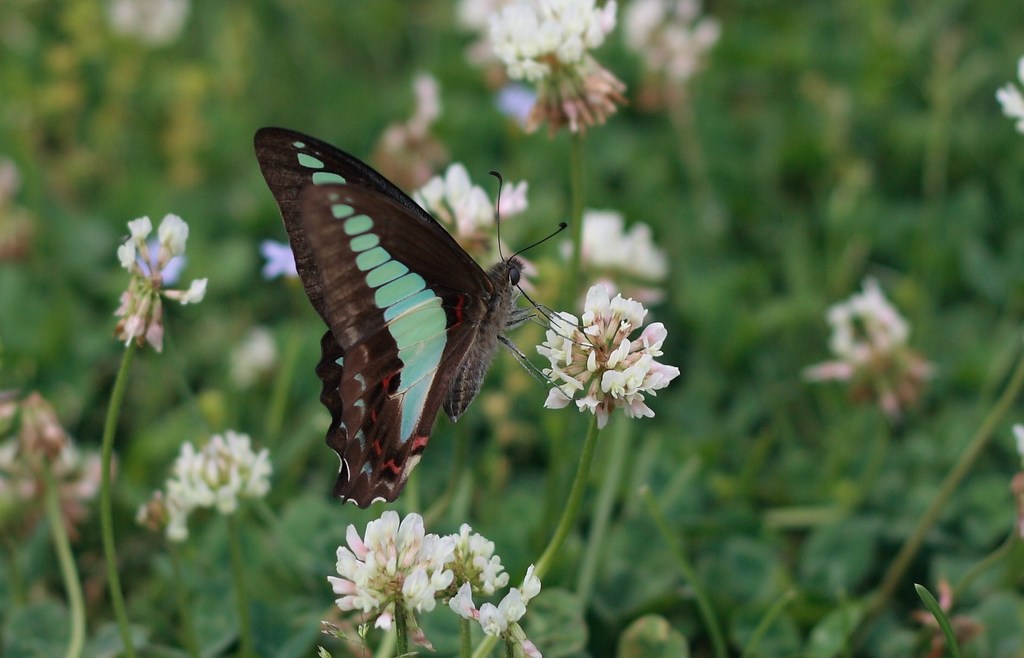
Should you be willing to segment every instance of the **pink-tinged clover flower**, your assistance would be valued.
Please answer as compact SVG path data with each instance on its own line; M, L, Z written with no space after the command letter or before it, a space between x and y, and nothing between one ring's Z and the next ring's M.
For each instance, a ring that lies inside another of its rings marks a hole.
M514 80L523 80L537 85L538 95L527 121L526 130L530 133L546 120L551 136L565 125L573 132L584 132L587 127L604 123L626 99L622 95L625 85L591 56L589 51L600 46L615 26L616 4L613 0L598 8L593 0L522 0L502 8L500 13L491 17L490 38L495 53L505 66L509 77Z
M900 419L905 408L918 401L926 381L933 373L933 366L908 346L909 325L885 296L876 280L868 277L863 283L863 291L828 309L827 319L833 331L828 345L837 359L812 366L804 370L804 378L811 382L830 381L850 381L852 399L859 401L876 401L890 420Z
M1024 98L1019 87L1011 82L996 90L996 97L1002 108L1004 115L1016 121L1015 128L1020 133L1024 133ZM1024 85L1024 56L1018 62L1017 76L1020 83Z
M421 185L432 176L438 166L447 159L446 148L431 134L431 128L441 114L440 90L436 78L422 72L415 77L413 84L415 107L413 114L407 121L394 123L388 126L382 134L374 153L373 159L381 173L404 189L414 188Z
M520 648L527 657L534 658L541 658L541 653L537 648L526 636L519 622L526 613L528 603L540 592L541 582L534 572L534 566L530 565L521 587L511 589L497 605L487 602L477 607L473 600L473 588L469 582L463 583L455 596L449 600L449 608L464 619L477 620L485 634L501 638Z
M453 163L447 169L443 176L435 176L413 194L413 199L439 221L450 228L456 239L467 252L479 258L496 258L496 225L495 205L481 187L473 184L465 167L460 163ZM498 212L502 221L521 213L527 208L528 182L508 182L503 185Z
M413 513L400 520L396 512L390 510L368 524L362 538L354 525L347 528L347 546L338 547L336 568L340 577L327 577L338 597L335 602L342 611L359 611L375 618L375 627L389 629L399 613L406 615L407 626L418 643L429 646L416 621L415 613L434 610L437 597L453 582L454 574L450 567L455 551L455 539L425 533L422 516Z
M115 314L119 319L116 329L116 336L127 343L134 340L140 345L149 342L158 352L162 350L163 324L162 296L184 304L201 302L205 294L208 279L193 280L187 290L169 290L164 288L167 273L177 277L175 259L183 255L188 234L188 225L177 215L169 214L164 217L158 230L158 241L152 248L146 240L152 231L152 223L147 216L129 222L130 236L117 250L120 264L132 274L128 288L121 296L121 303Z
M549 408L560 408L575 400L578 409L596 414L599 429L604 428L613 409L621 407L628 417L652 417L654 413L645 402L647 394L653 396L679 375L679 368L658 362L667 333L663 323L654 323L644 328L636 338L629 338L642 327L647 311L639 302L617 295L611 300L607 287L599 284L591 287L587 294L582 321L565 311L553 315L543 343L537 347L537 352L549 359L550 367L543 372L555 384L544 405Z
M61 424L52 405L38 393L33 392L21 400L12 395L0 394L0 438L9 437L0 444L0 521L10 524L12 514L28 527L33 523L38 510L25 505L30 502L40 503L45 492L46 471L50 472L56 485L62 518L70 536L75 537L77 524L84 520L88 514L87 503L98 493L101 473L99 454L80 451Z
M702 16L699 0L637 0L629 4L624 17L624 39L627 47L641 56L646 69L672 87L677 87L687 81L701 69L706 52L719 40L721 29L719 23L713 18Z

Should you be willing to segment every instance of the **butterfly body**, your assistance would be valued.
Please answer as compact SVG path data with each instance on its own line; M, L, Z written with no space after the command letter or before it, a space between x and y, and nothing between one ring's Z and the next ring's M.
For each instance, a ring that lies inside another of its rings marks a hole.
M263 128L255 136L256 155L265 178L280 207L300 277L312 305L329 327L321 341L321 358L316 370L323 383L321 400L333 416L326 440L342 459L333 494L365 506L379 499L395 500L426 445L437 413L442 406L451 420L457 420L475 397L506 330L525 321L532 311L516 307L521 264L516 258L500 261L485 272L426 211L377 172L354 157L311 137L278 128Z

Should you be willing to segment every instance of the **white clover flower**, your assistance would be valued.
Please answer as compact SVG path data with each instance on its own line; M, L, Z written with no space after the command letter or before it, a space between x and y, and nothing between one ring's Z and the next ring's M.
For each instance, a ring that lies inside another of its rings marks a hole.
M657 285L664 281L668 274L668 260L664 250L655 245L650 226L642 222L635 222L626 232L622 214L616 211L587 209L583 213L582 261L587 270L597 276L607 285L610 280L625 281L630 296L648 303L659 301L663 295ZM563 249L565 256L571 254L572 244L565 243Z
M830 381L849 381L853 382L852 395L856 400L867 399L876 400L890 419L900 418L903 409L919 398L924 382L932 375L932 366L907 346L910 326L885 296L876 280L868 277L863 283L863 291L827 309L827 319L832 329L829 346L836 359L811 366L804 371L804 378L811 382Z
M185 442L172 468L172 475L166 483L166 491L156 492L150 502L138 511L137 521L155 529L163 528L171 541L182 541L188 537L187 516L198 508L215 508L222 514L229 515L237 511L240 498L259 498L265 496L270 487L269 478L272 472L268 449L253 451L250 436L229 430L222 435L213 435L207 444L198 450L189 442Z
M113 30L119 34L132 37L153 46L165 45L176 39L180 34L185 24L190 7L189 0L113 0L108 4L107 11L108 19Z
M465 167L460 163L452 163L443 176L435 176L413 194L413 199L439 221L452 228L455 238L468 252L478 257L491 256L496 244L495 236L496 228L495 206L483 188L473 184ZM526 210L528 185L526 181L503 184L499 210L502 222Z
M454 541L454 559L452 566L457 581L472 585L473 589L486 595L492 595L496 589L507 585L509 577L501 563L500 557L494 554L494 543L477 533L472 533L472 528L467 524L463 524L458 534L450 536Z
M543 121L548 121L551 135L566 124L572 132L584 131L588 126L602 123L616 111L617 104L626 102L621 93L626 88L617 78L597 63L588 52L603 43L606 36L615 26L616 4L613 0L598 8L593 0L521 0L505 7L490 19L490 39L496 55L504 64L510 78L538 84L538 99L527 121L526 131L532 131Z
M1024 133L1024 96L1016 85L1012 83L1009 83L997 90L996 97L1002 108L1004 115L1008 117L1016 120L1015 129L1020 133ZM1024 56L1018 62L1017 78L1020 83L1024 85Z
M680 374L678 368L657 362L654 358L663 355L661 350L667 333L662 323L654 323L645 328L636 339L629 338L642 324L647 312L639 302L618 295L609 300L609 290L604 285L594 285L588 292L581 324L573 315L563 312L552 316L545 340L536 350L549 359L550 367L543 371L555 384L544 405L549 408L563 408L581 392L583 397L575 400L578 408L596 414L599 428L604 427L612 410L621 406L628 417L651 417L655 413L645 404L645 395L654 395Z
M464 619L477 620L485 634L510 640L532 658L541 658L541 654L533 643L529 641L518 623L526 613L528 603L540 592L541 586L540 580L534 573L534 565L530 565L521 588L511 588L498 605L487 602L477 607L473 601L471 584L467 581L461 585L456 595L449 600L449 608Z
M205 296L207 279L193 280L187 290L168 290L163 286L172 278L176 279L188 236L188 226L179 216L169 214L164 217L158 230L158 242L154 245L147 244L147 239L152 231L152 222L147 216L128 222L130 235L117 251L120 264L132 274L128 288L121 296L121 303L114 315L120 318L116 328L116 335L127 344L134 340L140 345L148 341L158 352L162 350L162 296L184 304L197 303Z
M624 19L624 37L627 47L639 54L648 70L665 76L667 80L677 84L687 81L702 68L704 55L720 38L720 24L713 18L701 17L699 0L636 0L627 7Z
M408 616L409 628L415 632L418 628L414 613L434 609L437 595L452 583L454 575L449 565L454 558L455 542L451 537L440 537L435 534L425 534L422 516L413 513L400 520L396 512L389 510L367 525L364 536L360 537L355 527L350 525L347 530L347 547L338 547L336 568L340 577L327 577L335 593L341 596L335 602L341 610L357 610L376 617L375 627L388 629L393 622L397 603Z
M266 327L254 327L247 334L240 344L232 350L230 357L229 377L239 388L247 388L261 378L272 373L278 362L278 353L276 344L272 333Z

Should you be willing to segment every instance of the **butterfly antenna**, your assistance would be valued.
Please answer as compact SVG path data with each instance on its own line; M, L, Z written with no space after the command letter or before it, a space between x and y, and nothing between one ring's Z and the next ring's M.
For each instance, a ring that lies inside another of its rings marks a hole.
M500 229L501 224L500 209L501 194L503 185L503 176L498 172L493 170L488 173L498 180L498 187L497 198L495 204L495 220L497 236L497 241L499 256L503 262L505 260L501 250Z
M554 237L567 228L567 222L560 222L558 229L547 236L514 253L510 259L514 258L530 249L539 245Z

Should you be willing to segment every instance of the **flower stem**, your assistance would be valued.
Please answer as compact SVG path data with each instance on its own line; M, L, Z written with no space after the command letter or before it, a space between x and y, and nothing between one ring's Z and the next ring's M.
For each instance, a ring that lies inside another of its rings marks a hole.
M537 562L533 573L541 580L550 568L554 559L575 523L579 514L599 433L597 426L597 418L595 415L591 420L579 461L579 466L561 519L547 547Z
M577 591L581 603L585 608L593 589L601 550L605 546L607 530L619 485L619 479L623 469L629 443L631 426L627 423L620 422L616 425L611 444L611 453L608 457L605 473L602 479L587 544L580 567Z
M967 570L953 589L953 601L958 600L974 579L999 562L1008 558L1014 548L1020 543L1021 538L1015 526L1001 545L992 552L974 564Z
M583 136L578 133L571 133L570 138L570 164L571 208L570 222L572 242L572 255L567 283L563 288L562 309L572 309L581 288L583 219L584 200L583 195Z
M683 550L649 489L645 488L642 494L644 501L652 518L676 559L677 565L689 584L694 594L700 614L706 626L713 644L715 656L719 658L724 658L728 655L722 633L712 608L704 590L697 578L696 573Z
M1018 396L1024 384L1024 356L1023 354L1005 389L966 447L961 453L960 458L944 480L939 491L904 544L884 575L882 582L863 623L866 628L883 610L922 544L927 533L937 520L949 499L975 462L993 434L997 426Z
M229 546L239 622L239 634L241 649L239 655L243 658L249 658L255 655L253 648L252 630L247 585L245 573L245 558L241 543L240 528L236 513L228 517L228 532Z
M288 403L288 396L296 369L296 365L301 349L301 337L297 331L291 331L288 336L280 366L277 371L270 397L270 402L267 406L267 413L264 423L266 437L271 440L278 440Z
M396 635L395 656L398 658L405 656L408 652L408 626L405 611L400 601L396 601L395 606L395 625Z
M464 472L468 454L469 440L469 430L466 423L453 425L455 444L451 470L445 490L423 514L425 527L430 527L439 520L448 509L463 481Z
M183 575L180 552L175 543L171 543L169 547L174 578L174 584L176 599L181 626L180 632L182 643L191 658L200 658L200 650L196 636L190 607L188 603L188 596Z
M462 618L460 621L460 650L459 652L460 658L471 658L472 652L470 619Z
M111 602L124 647L125 658L135 658L135 652L119 576L114 538L112 504L112 459L114 436L121 406L125 396L128 374L137 346L132 340L126 347L114 385L107 411L101 445L101 465L100 514L102 540L107 572L108 586Z
M579 461L578 469L560 521L547 547L535 564L534 575L541 580L550 568L555 556L564 542L578 517L599 433L596 415L591 420ZM487 635L474 652L472 658L484 658L491 655L491 652L498 640L496 636Z
M58 487L51 469L46 468L45 476L46 482L45 504L46 514L65 587L71 619L69 640L65 654L66 658L76 658L81 655L85 634L85 614L84 601L81 584L72 553L60 506Z

